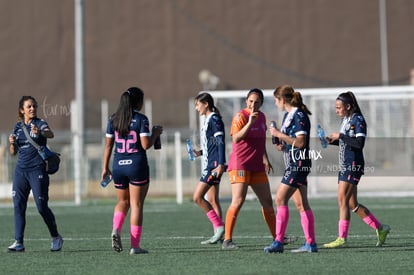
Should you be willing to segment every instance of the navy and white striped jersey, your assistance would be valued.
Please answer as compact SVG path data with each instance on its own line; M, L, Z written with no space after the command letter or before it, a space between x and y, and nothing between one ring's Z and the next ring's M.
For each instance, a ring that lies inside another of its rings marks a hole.
M344 169L348 169L353 166L358 165L360 166L360 169L363 169L364 163L363 148L358 149L352 147L341 139L339 141L339 166ZM367 133L367 126L364 118L361 114L355 113L351 117L347 117L343 118L341 126L340 133L349 137L358 138L356 137L361 137L365 138Z
M225 137L224 124L222 120L216 113L212 112L209 116L206 117L203 125L201 129L201 148L203 153L203 157L202 162L203 171L216 167L220 164L224 165L226 161L225 154Z
M309 117L306 112L298 108L293 108L290 115L290 113L285 113L282 126L281 131L290 137L295 138L300 135L306 135L306 144L304 148L300 149L291 145L284 143L285 147L284 154L285 167L302 165L310 168L311 161L307 155L309 151L310 133L311 126L310 122Z

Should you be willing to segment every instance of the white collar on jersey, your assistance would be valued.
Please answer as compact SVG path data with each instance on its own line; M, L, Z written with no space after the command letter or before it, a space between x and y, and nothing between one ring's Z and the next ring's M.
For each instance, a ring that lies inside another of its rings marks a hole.
M205 122L203 123L208 123L209 119L216 113L214 112L209 112L211 113L207 116L205 116Z
M291 123L291 122L293 119L294 115L298 108L297 107L293 107L288 114L280 130L281 132L285 133L286 129Z
M352 115L348 117L344 117L342 121L340 132L341 133L345 134L347 129L348 126L349 128L349 123L352 118L356 115L357 115L357 113L353 113Z

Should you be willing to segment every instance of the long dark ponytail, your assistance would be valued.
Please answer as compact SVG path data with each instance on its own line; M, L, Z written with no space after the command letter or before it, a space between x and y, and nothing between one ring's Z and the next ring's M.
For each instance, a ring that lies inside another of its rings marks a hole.
M139 88L135 87L131 87L121 95L120 102L118 106L117 110L114 115L113 122L114 129L118 132L119 136L125 138L128 134L130 129L129 128L133 113L133 110L136 109L140 110L142 108L144 95L143 91Z
M350 105L350 114L348 115L351 115L355 113L358 113L362 115L362 112L360 108L356 98L353 92L349 91L348 92L342 93L337 97L337 100L343 101L344 105Z
M195 98L195 101L199 101L203 103L207 103L210 110L215 113L221 118L221 115L219 109L215 106L213 96L212 98L211 94L203 92L203 93L198 94Z

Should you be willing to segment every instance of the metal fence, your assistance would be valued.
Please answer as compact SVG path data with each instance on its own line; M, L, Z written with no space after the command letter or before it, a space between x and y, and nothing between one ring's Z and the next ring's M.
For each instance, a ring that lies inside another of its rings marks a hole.
M355 93L368 125L368 136L365 149L366 172L360 184L360 195L414 196L414 186L411 182L414 176L413 127L414 86L383 86L379 87L364 87L300 89L305 103L312 112L311 150L315 150L309 186L311 196L334 196L336 192L336 180L338 152L334 145L322 150L317 138L316 125L321 124L327 133L338 131L340 122L335 113L335 99L338 94L349 90ZM148 150L151 178L151 185L149 196L157 197L174 196L180 201L187 196L191 195L200 175L200 160L188 161L184 140L190 138L197 149L199 145L199 119L194 119L196 111L190 111L190 126L185 129L176 129L165 127L161 140L162 150ZM103 146L104 134L102 129L86 131L84 163L85 177L80 192L82 199L114 197L113 185L101 189L99 182L102 166ZM50 147L62 154L61 168L57 174L51 176L50 194L51 200L75 201L75 194L72 135L70 131L64 132L58 131L55 138L49 142ZM228 160L231 149L229 133L232 116L245 106L246 91L210 91L223 117L227 133L226 151ZM16 157L12 157L8 152L8 135L2 133L0 143L0 201L11 201L11 185ZM274 173L269 175L273 192L280 181L284 166L281 154L272 148L269 134L267 145L268 154L275 169ZM283 114L274 105L273 90L264 90L265 100L261 110L266 114L268 120L276 120L280 126ZM231 196L230 184L224 175L221 186L221 197ZM193 98L189 100L191 107Z
M323 150L317 137L316 125L320 124L328 134L339 131L340 120L335 113L335 99L341 92L352 91L356 96L368 126L368 135L364 151L366 163L365 175L362 179L359 189L359 195L414 196L414 184L410 184L414 176L413 132L414 128L414 86L377 86L373 87L351 87L300 89L304 102L313 113L310 117L312 125L311 134L311 150L313 150L313 165L309 179L310 196L336 196L338 164L338 149L335 145ZM211 91L226 125L230 125L233 114L245 106L245 100L248 91ZM265 97L265 101L261 109L269 121L274 120L281 124L283 113L278 110L274 103L273 90L263 90ZM280 152L274 151L269 140L267 150L275 171L270 178L273 191L279 182L284 168L283 160Z

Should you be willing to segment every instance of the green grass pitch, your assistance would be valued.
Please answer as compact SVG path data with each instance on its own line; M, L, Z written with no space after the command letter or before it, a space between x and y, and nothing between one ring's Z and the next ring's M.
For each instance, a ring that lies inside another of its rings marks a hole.
M338 211L336 199L310 199L311 205L314 211L317 241L319 245L319 253L292 254L289 250L301 246L304 241L298 213L291 203L288 234L298 236L299 240L294 244L285 246L284 254L265 254L263 250L272 240L261 215L260 204L256 201L247 201L240 212L232 240L240 247L237 251L223 251L220 245L201 245L200 241L210 237L212 233L212 228L203 212L195 205L188 200L183 205L178 205L172 200L152 198L148 196L144 210L144 225L141 246L149 250L149 254L129 255L129 219L123 227L123 239L124 251L118 254L111 249L112 212L115 201L88 201L79 206L67 206L51 202L51 207L56 216L60 232L65 240L62 252L50 252L50 240L47 229L35 207L28 207L25 240L26 253L7 253L7 246L13 242L13 209L9 207L0 207L1 248L0 265L0 274L400 274L414 274L414 209L413 198L360 198L360 202L365 205L376 215L379 220L390 225L392 229L384 247L375 247L376 239L375 231L368 227L353 213L347 247L330 250L322 248L322 244L336 239ZM228 206L228 201L224 201L222 205L224 214Z

